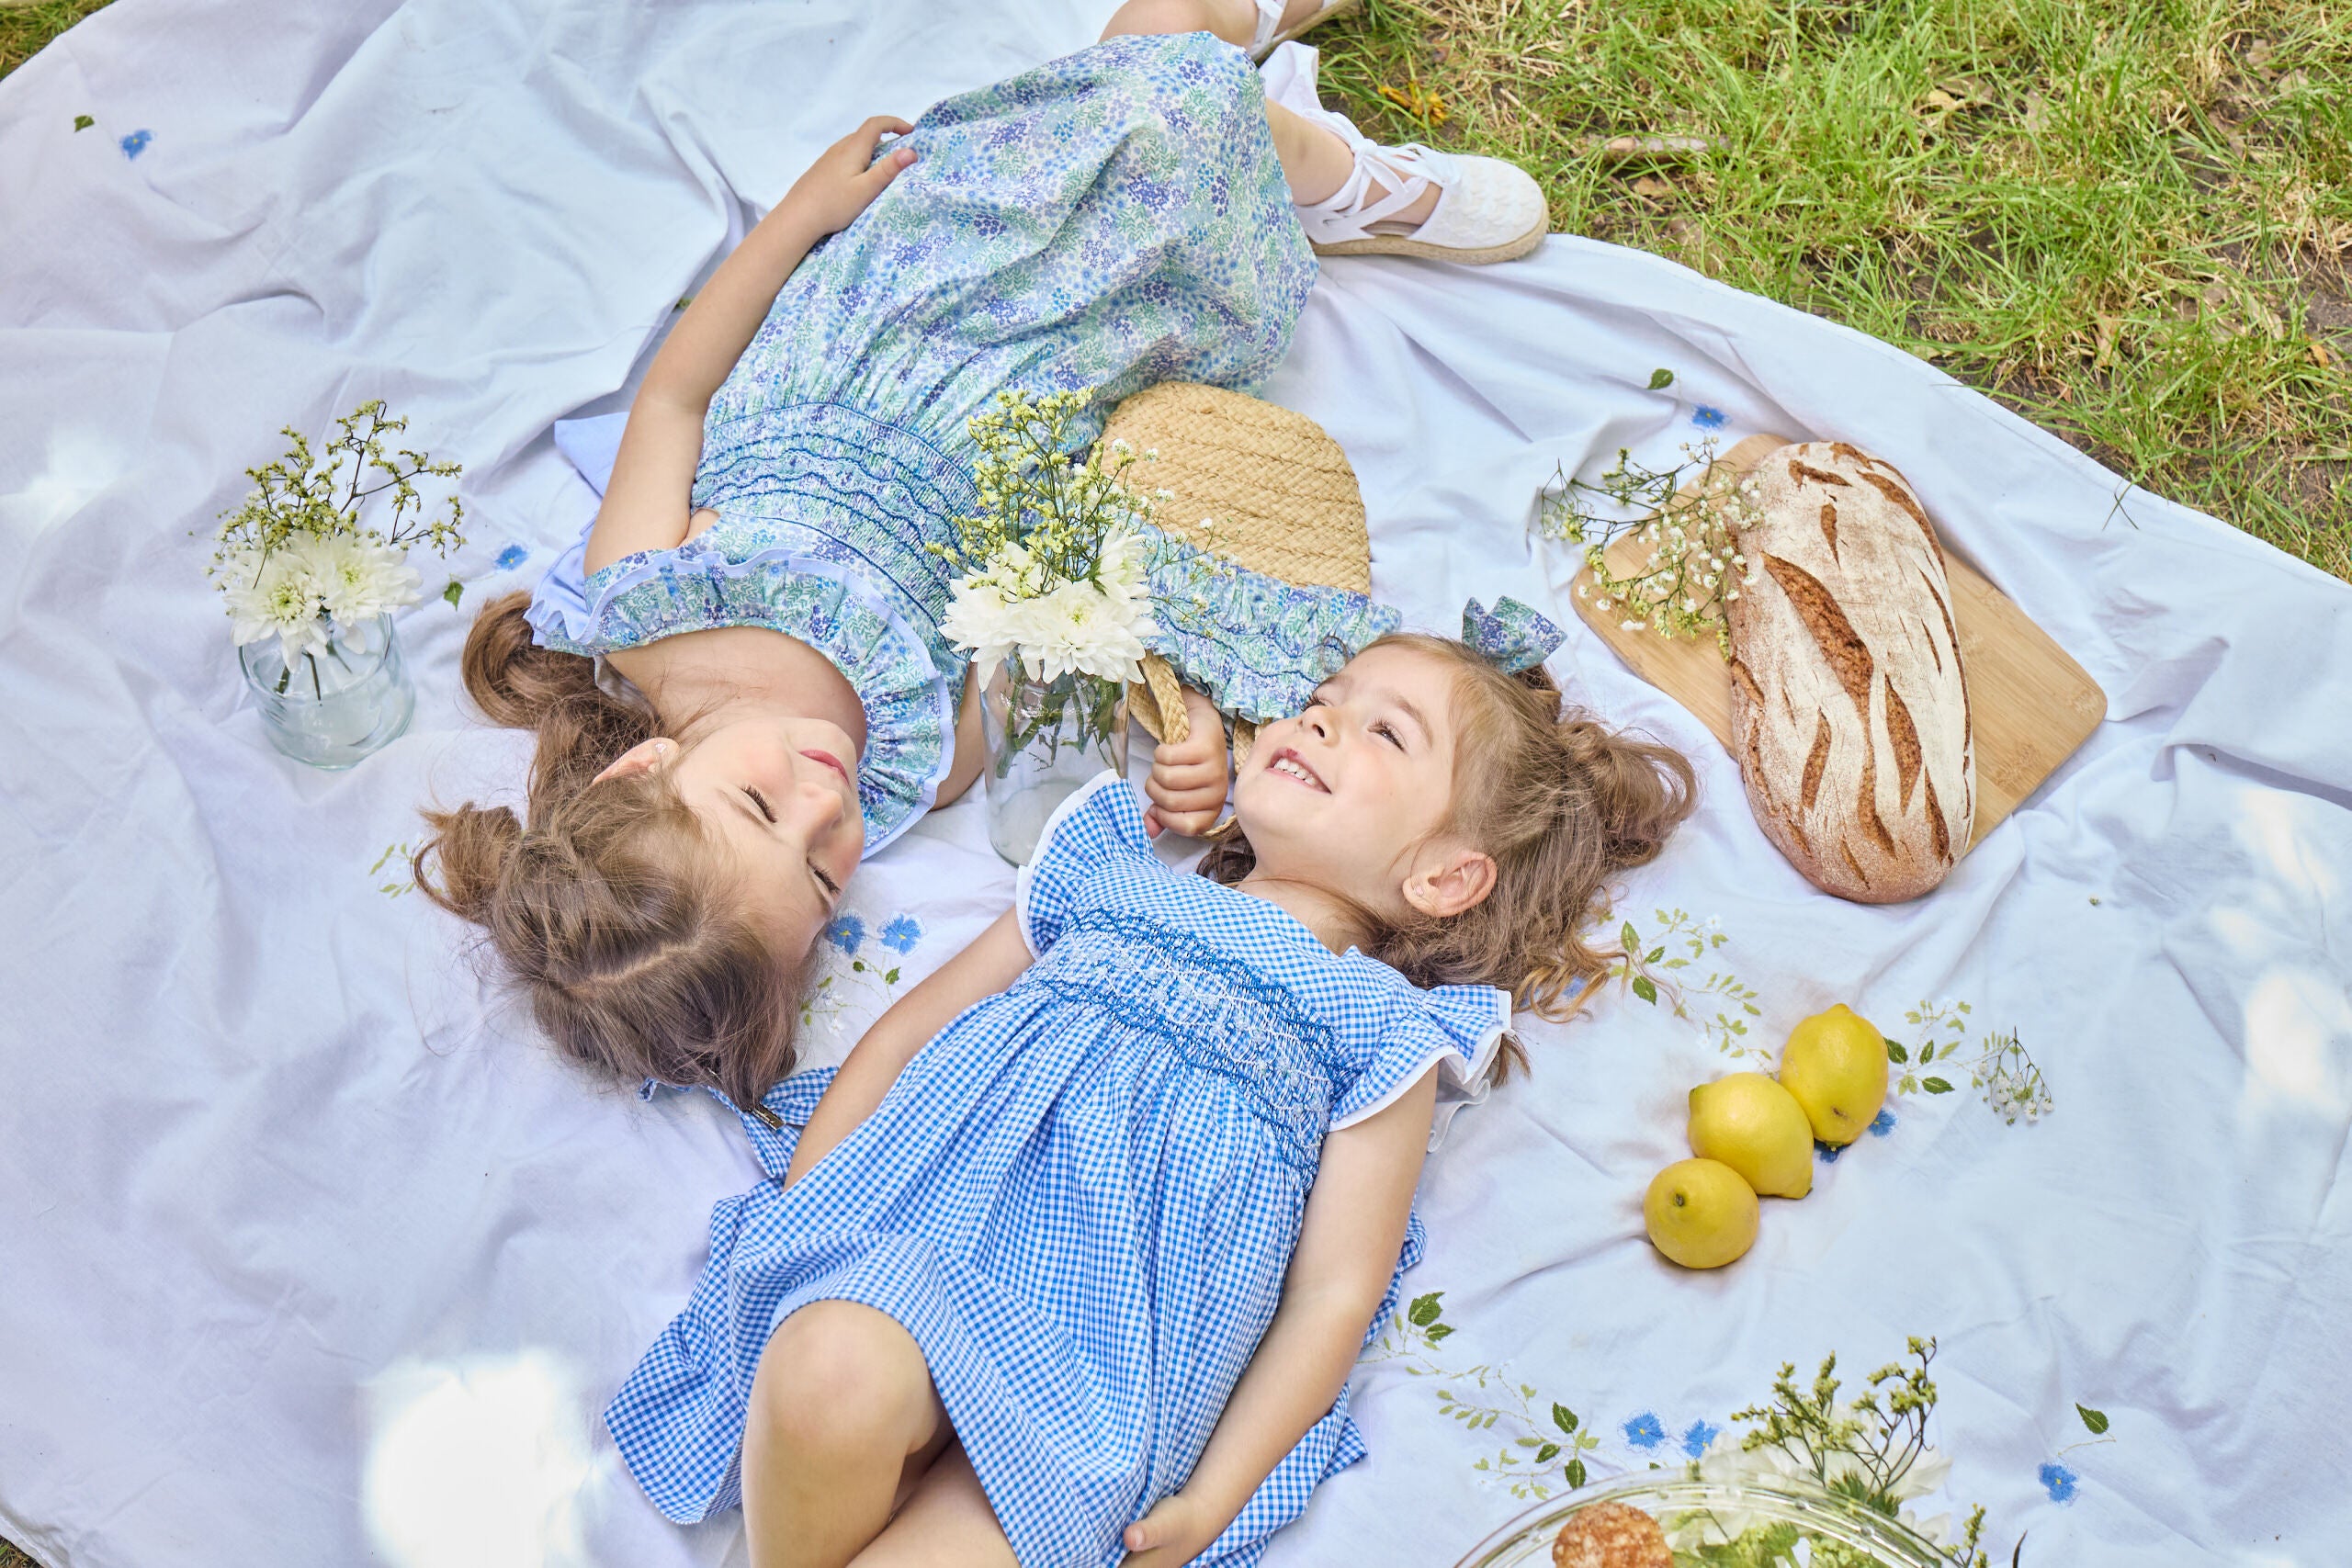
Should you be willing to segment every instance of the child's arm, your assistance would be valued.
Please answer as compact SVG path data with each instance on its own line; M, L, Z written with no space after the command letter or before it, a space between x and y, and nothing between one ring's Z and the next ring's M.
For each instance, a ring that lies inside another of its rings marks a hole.
M694 476L701 457L703 423L710 400L747 347L786 279L817 242L849 224L915 156L910 148L899 148L876 162L874 154L881 134L910 132L908 122L888 116L872 118L825 152L723 263L690 304L654 360L632 405L582 564L589 573L636 551L673 547L687 536Z
M1170 1568L1189 1562L1223 1533L1281 1459L1328 1413L1345 1382L1396 1265L1431 1124L1437 1083L1433 1070L1394 1103L1360 1123L1329 1134L1278 1308L1189 1480L1125 1533L1125 1568Z
M1146 813L1147 829L1156 836L1163 829L1198 838L1215 825L1226 803L1229 775L1223 717L1208 696L1187 688L1183 692L1189 732L1184 742L1162 743L1155 750L1151 772L1144 789L1153 804Z
M864 1034L827 1089L800 1136L786 1177L786 1186L798 1179L875 1111L909 1061L949 1022L976 1001L1009 987L1032 961L1014 910L1006 911L969 945L896 1002Z

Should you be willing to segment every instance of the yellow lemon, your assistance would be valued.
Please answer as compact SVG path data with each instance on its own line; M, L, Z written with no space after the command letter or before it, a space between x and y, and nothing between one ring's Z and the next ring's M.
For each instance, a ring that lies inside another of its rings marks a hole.
M1803 1109L1817 1140L1836 1146L1849 1144L1873 1121L1883 1105L1888 1085L1888 1060L1884 1040L1875 1027L1841 1003L1802 1021L1792 1032L1783 1054L1779 1078Z
M1758 1233L1759 1206L1756 1193L1734 1168L1714 1159L1690 1158L1668 1166L1652 1180L1643 1205L1649 1239L1667 1258L1688 1269L1719 1268L1738 1258L1752 1246Z
M1799 1199L1809 1193L1813 1174L1813 1133L1807 1114L1786 1087L1758 1072L1741 1072L1693 1089L1690 1096L1689 1140L1693 1154L1732 1167L1758 1194Z

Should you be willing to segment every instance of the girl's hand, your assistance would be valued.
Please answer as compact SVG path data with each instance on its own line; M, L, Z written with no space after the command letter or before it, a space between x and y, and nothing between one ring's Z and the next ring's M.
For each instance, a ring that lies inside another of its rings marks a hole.
M1145 792L1153 803L1144 815L1147 828L1155 837L1164 829L1196 838L1215 825L1227 799L1229 773L1222 718L1209 697L1187 688L1183 693L1190 731L1185 741L1158 746Z
M877 141L886 133L905 135L914 129L908 121L888 115L870 118L821 154L794 185L780 206L791 208L820 239L848 226L916 156L911 147L898 147L876 160Z
M1179 1568L1206 1550L1231 1521L1216 1517L1214 1512L1181 1490L1161 1500L1144 1518L1126 1528L1122 1540L1128 1554L1120 1568Z

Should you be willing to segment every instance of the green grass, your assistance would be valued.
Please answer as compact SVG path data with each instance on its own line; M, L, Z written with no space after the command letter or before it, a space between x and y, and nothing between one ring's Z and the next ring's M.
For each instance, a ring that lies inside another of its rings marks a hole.
M1555 228L1658 252L1713 276L1883 337L2006 402L2147 488L2219 516L2342 578L2352 575L2352 18L2344 0L1372 0L1367 12L1319 30L1325 94L1376 136L1508 156L1535 173L1550 195ZM1612 162L1600 144L1625 135L1700 138L1705 150L1661 160Z
M41 0L36 4L11 6L0 0L0 76L5 76L59 34L105 5L109 0ZM0 1555L0 1568L16 1568L7 1557Z

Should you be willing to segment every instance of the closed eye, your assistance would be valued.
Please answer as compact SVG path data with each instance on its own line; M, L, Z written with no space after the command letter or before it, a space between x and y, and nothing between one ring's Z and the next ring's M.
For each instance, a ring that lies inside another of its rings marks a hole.
M772 824L777 823L778 818L763 795L756 787L745 786L743 793L750 797L765 819Z
M1394 727L1383 720L1373 727L1374 733L1381 735L1401 751L1406 750L1404 743Z
M829 901L838 899L841 893L840 886L814 863L809 863L809 869L827 897Z

